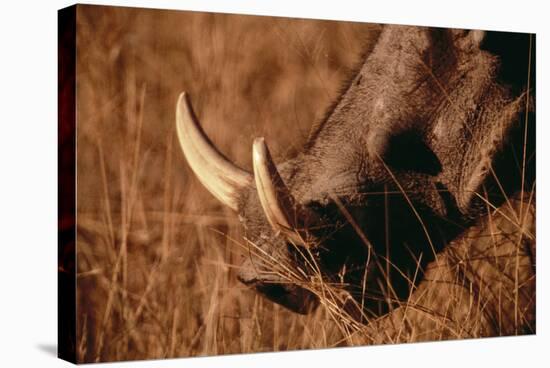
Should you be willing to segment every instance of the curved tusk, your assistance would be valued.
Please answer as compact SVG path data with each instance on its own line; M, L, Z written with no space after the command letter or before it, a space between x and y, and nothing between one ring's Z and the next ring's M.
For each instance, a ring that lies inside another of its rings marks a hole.
M297 244L305 244L305 236L304 229L300 229L300 224L299 219L301 212L294 198L284 183L275 165L263 138L256 138L253 144L253 160L254 176L259 199L267 219L275 231L279 231L283 233Z
M178 99L176 111L176 121L177 133L182 150L190 166L202 184L220 201L235 211L238 211L238 201L241 192L247 188L253 185L253 178L251 174L243 170L232 163L221 153L217 150L208 138L200 126L194 113L187 93L183 92Z

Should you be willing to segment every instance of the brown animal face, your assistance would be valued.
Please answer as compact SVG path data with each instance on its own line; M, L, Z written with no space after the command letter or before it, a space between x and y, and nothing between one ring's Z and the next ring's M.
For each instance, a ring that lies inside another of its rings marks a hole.
M386 26L373 50L347 85L343 93L314 132L302 153L284 163L275 164L262 137L253 142L253 170L248 172L238 168L213 147L198 123L187 96L183 93L178 102L177 117L178 134L184 154L197 177L212 194L240 215L248 249L239 279L273 300L299 313L307 313L319 302L317 297L336 285L335 304L359 314L380 315L395 301L407 296L423 267L480 212L480 193L486 192L494 199L516 189L517 178L510 176L493 191L492 187L509 143L524 111L526 78L529 39L523 35L510 35L499 41L484 32L397 26ZM524 59L525 67L515 73L504 67L503 62L519 64L498 51L502 44L522 46L517 52Z

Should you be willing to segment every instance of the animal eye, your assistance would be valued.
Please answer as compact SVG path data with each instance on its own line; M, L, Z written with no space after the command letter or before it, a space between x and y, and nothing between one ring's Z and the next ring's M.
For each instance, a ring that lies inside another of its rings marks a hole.
M389 137L388 146L383 158L388 165L397 170L411 171L433 175L437 175L441 170L441 164L439 160L432 150L428 146L419 134L415 132L403 132L403 133Z

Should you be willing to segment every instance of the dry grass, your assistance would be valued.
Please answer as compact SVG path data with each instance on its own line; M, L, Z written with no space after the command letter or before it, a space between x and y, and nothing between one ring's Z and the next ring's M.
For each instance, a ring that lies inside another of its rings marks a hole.
M363 50L364 44L374 37L376 30L372 25L345 23L83 6L78 9L78 255L78 359L87 362L189 356L327 347L340 345L343 335L323 308L311 315L304 316L293 314L267 301L237 282L235 268L240 262L241 250L230 239L242 239L235 216L222 207L194 178L183 158L175 139L175 102L182 89L190 92L196 109L209 136L222 151L243 167L250 168L251 144L255 136L266 136L276 157L288 156L303 144L313 123L320 117Z
M188 90L206 132L219 149L243 168L250 168L252 138L265 135L275 158L288 157L303 145L314 122L322 116L362 52L375 38L379 29L374 25L290 19L82 6L78 11L77 107L78 111L78 251L78 346L77 357L80 362L144 359L332 347L341 345L422 340L409 331L392 338L377 340L356 321L359 308L338 285L327 284L310 262L315 279L307 279L308 285L319 296L324 307L307 316L294 314L264 299L238 282L235 274L244 250L258 253L262 250L243 240L235 215L218 203L196 180L182 156L175 135L175 102L180 91ZM295 283L305 282L303 275L291 265L274 264L267 255L264 259L280 275ZM525 231L529 219L522 206L512 221L520 238L533 235ZM437 323L433 333L437 337L450 327L445 317L424 310ZM417 299L404 304L401 324L405 326L409 312L420 308ZM453 331L452 337L474 337L463 331ZM489 220L500 211L488 205Z

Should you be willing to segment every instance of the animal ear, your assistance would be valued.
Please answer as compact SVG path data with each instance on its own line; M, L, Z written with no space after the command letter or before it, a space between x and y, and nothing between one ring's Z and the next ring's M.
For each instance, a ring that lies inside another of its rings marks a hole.
M486 36L486 32L482 30L472 30L453 29L451 32L458 48L466 51L475 49L479 49L483 42Z
M534 88L535 84L534 62L535 58L535 35L524 33L498 32L493 31L487 31L479 47L483 51L493 55L498 56L499 64L496 77L500 83L509 87L514 95L518 95L524 92L526 84L529 83L530 88ZM526 81L530 75L530 82ZM532 73L527 73L530 68Z
M470 30L467 37L472 45L473 46L479 47L482 43L485 38L486 34L486 32L482 30Z

